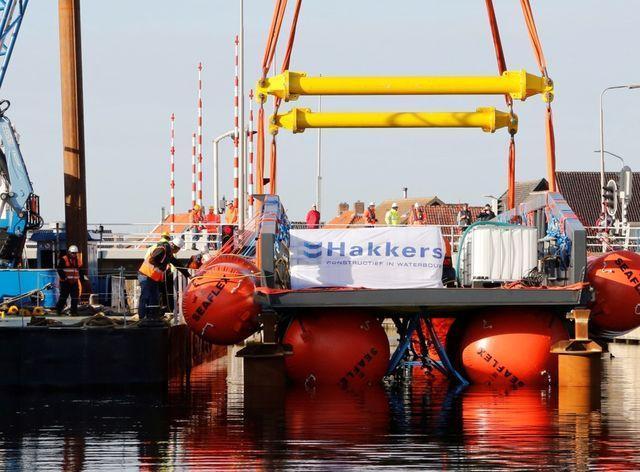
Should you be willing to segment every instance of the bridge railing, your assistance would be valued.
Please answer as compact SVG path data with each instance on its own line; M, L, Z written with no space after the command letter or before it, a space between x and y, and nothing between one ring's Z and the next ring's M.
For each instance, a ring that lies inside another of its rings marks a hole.
M587 235L587 251L590 253L601 253L614 250L625 249L634 252L640 252L640 227L612 228L605 229L601 227L591 226L585 228Z
M208 248L217 248L220 231L222 223L201 223L196 226L185 225L179 230L175 229L171 232L168 225L160 225L152 223L112 223L101 225L89 225L90 242L100 250L118 249L123 250L145 250L158 242L165 229L171 238L180 237L184 239L186 249L201 250ZM31 235L27 238L26 250L35 250L38 242L31 239ZM56 239L55 229L51 230L45 230L51 232L49 239L55 243Z

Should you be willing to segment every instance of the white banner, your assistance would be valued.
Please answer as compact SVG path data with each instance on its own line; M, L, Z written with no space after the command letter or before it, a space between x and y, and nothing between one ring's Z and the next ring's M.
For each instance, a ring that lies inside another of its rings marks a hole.
M415 288L437 288L442 287L441 279L445 250L440 228L436 226L402 226L394 227L326 230L322 229L291 230L291 246L290 271L292 288L297 289L313 287Z

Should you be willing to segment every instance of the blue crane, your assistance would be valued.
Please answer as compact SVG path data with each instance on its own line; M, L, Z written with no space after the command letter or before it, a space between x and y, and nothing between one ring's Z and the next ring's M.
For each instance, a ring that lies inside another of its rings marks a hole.
M0 88L1 90L8 66L14 47L24 16L29 0L0 0Z
M28 230L39 229L42 225L42 220L39 214L39 199L33 192L33 188L20 149L14 128L5 113L9 107L9 101L3 99L0 104L0 268L10 268L19 266L22 260L22 254ZM0 0L0 91L2 86L27 6L29 0Z

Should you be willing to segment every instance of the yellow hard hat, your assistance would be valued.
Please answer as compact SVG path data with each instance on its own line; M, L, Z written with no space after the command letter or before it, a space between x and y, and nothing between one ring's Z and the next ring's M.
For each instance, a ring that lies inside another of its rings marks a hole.
M197 205L194 205L194 210L196 210L197 211L201 209L200 205L199 204L195 204Z
M170 239L171 237L170 233L167 231L165 231L161 233L161 237L165 239Z

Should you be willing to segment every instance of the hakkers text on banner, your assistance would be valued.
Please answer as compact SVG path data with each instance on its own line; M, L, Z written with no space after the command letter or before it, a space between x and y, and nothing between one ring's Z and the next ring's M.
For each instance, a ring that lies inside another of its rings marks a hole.
M433 226L407 226L399 227L321 230L291 230L291 282L294 289L314 287L414 288L433 288L442 287L442 269L445 250L440 228Z

